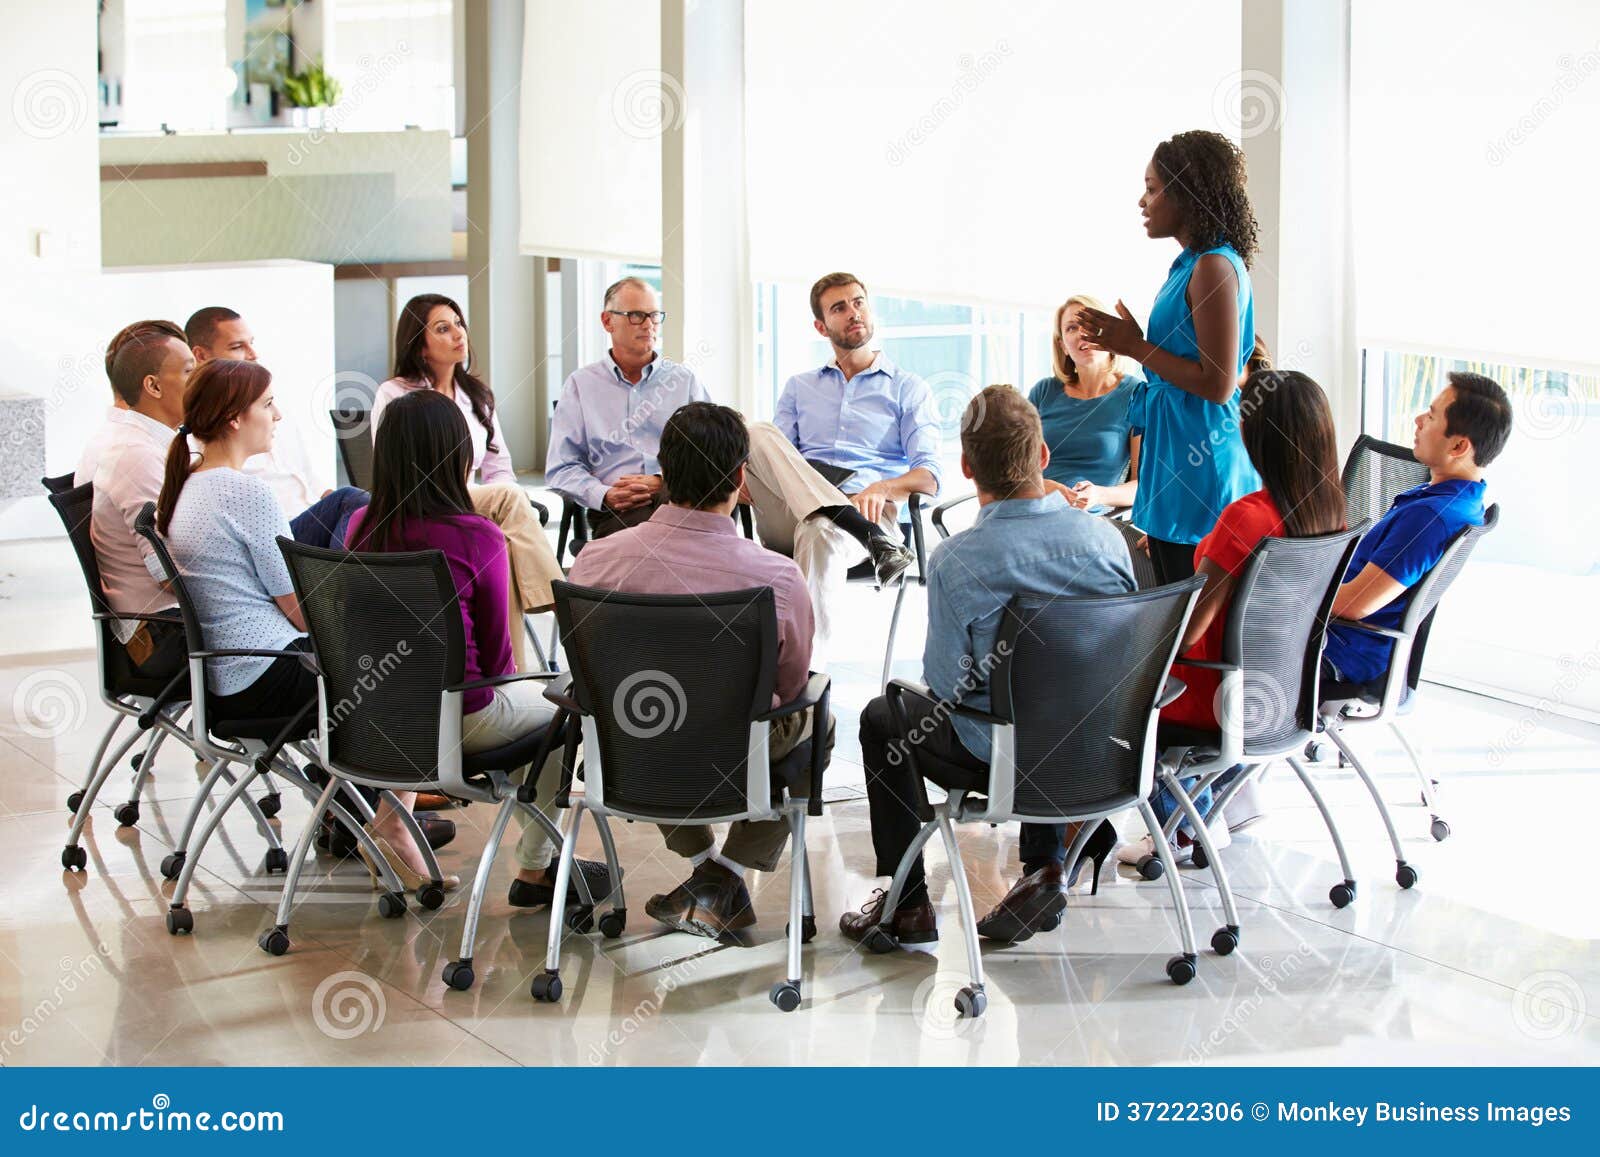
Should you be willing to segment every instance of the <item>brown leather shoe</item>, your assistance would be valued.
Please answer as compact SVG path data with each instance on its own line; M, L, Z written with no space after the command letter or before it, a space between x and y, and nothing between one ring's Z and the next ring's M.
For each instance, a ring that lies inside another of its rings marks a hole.
M925 898L921 904L910 908L901 908L895 912L889 933L895 945L936 943L938 939L937 918L930 901ZM886 890L876 889L872 898L857 911L840 916L839 926L841 934L852 941L865 942L875 951L882 951L868 937L883 921L883 910L887 897Z
M720 940L725 934L755 925L756 918L749 894L742 878L715 861L708 859L697 865L689 878L669 893L652 896L646 905L646 914L675 930Z
M1036 933L1049 931L1058 926L1067 905L1067 891L1062 865L1052 863L1018 880L1001 902L978 922L977 930L984 938L1011 943L1025 941Z
M416 796L413 811L432 811L453 809L458 806L456 801L441 793L433 792L419 792Z

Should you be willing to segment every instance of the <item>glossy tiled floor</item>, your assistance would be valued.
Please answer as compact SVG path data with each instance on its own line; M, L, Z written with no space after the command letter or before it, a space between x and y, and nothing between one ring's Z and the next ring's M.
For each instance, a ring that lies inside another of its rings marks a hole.
M1440 688L1430 688L1413 725L1433 746L1454 837L1435 845L1394 749L1364 735L1423 881L1401 893L1377 818L1353 777L1325 767L1326 788L1350 841L1362 892L1355 906L1336 912L1326 897L1337 870L1316 814L1286 771L1264 785L1271 814L1225 853L1242 909L1245 945L1229 959L1203 952L1196 981L1176 989L1161 970L1177 939L1166 886L1114 879L1095 897L1076 895L1061 930L1007 950L985 950L990 1008L982 1021L955 1023L947 1011L966 969L952 886L941 854L930 855L930 882L945 922L938 955L867 956L836 935L836 916L870 892L870 842L853 721L875 680L886 605L864 588L849 592L859 648L835 669L840 738L825 817L810 828L821 933L805 953L809 1000L797 1014L777 1013L765 994L783 970L786 877L758 877L759 925L748 947L722 946L649 927L642 900L683 873L651 829L618 829L634 915L622 940L569 939L560 1007L533 1004L527 982L542 966L548 917L506 905L502 864L480 930L476 988L457 994L439 979L460 935L464 891L438 911L380 920L363 869L320 864L293 923L294 950L276 959L255 947L276 902L278 878L261 873L263 842L244 815L229 816L195 879L196 934L170 938L162 922L170 887L157 871L197 785L191 761L164 749L135 828L119 829L110 812L129 784L119 771L86 832L87 872L60 871L69 795L79 783L108 715L94 697L86 601L63 543L0 546L0 1030L4 1064L1088 1064L1166 1063L1553 1064L1600 1062L1600 903L1585 819L1600 809L1600 729ZM1015 833L981 828L962 833L979 909L1002 894L1014 865ZM455 813L464 835L443 856L447 869L470 875L491 816L479 806ZM1183 873L1203 941L1221 920L1208 875ZM921 592L909 595L902 670L915 673ZM292 840L307 806L286 796L282 831Z

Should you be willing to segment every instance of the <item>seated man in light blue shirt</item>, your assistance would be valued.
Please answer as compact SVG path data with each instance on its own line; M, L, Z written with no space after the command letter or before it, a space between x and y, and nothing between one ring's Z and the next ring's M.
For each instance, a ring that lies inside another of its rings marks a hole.
M1046 491L1042 471L1050 460L1037 411L1010 386L989 386L970 402L961 426L962 472L975 483L981 508L974 526L939 544L929 563L929 622L924 655L924 680L939 699L988 711L991 699L988 683L1004 607L1017 592L1036 592L1067 598L1129 593L1136 587L1125 542L1106 520L1071 507L1060 493ZM877 875L890 878L919 831L920 787L909 762L893 749L905 741L892 722L887 696L878 696L862 712L860 730ZM955 716L948 708L908 696L904 701L911 733L918 734L919 770L944 788L986 790L991 737L983 723ZM1028 873L979 927L984 934L1015 941L1052 925L1065 907L1067 880L1060 849ZM919 853L910 868L892 924L894 938L901 947L927 946L939 938ZM861 908L840 918L841 933L858 942L883 921L886 896L882 889Z

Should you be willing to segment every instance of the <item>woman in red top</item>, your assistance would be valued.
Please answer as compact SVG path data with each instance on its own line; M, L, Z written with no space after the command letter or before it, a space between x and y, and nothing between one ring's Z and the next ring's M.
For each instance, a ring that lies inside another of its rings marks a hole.
M1243 387L1241 435L1251 462L1263 480L1264 487L1233 502L1223 509L1213 530L1197 544L1194 557L1196 572L1207 580L1184 635L1182 657L1220 661L1227 614L1239 578L1256 545L1265 537L1309 537L1343 529L1346 517L1331 410L1323 389L1307 375L1293 371L1262 370L1252 374ZM1161 712L1161 722L1216 732L1220 674L1210 669L1183 666L1181 657L1174 665L1176 674L1188 685L1185 693ZM1132 863L1151 850L1146 842L1136 842L1119 852L1119 858ZM1209 788L1194 801L1202 816L1209 811L1211 801ZM1155 809L1163 818L1171 803L1159 789Z

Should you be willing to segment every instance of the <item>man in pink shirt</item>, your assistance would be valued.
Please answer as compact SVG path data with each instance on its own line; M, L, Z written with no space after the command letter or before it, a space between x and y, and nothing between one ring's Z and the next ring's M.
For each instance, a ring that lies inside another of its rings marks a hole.
M152 548L134 529L135 520L146 503L156 501L162 485L167 455L182 419L185 385L195 362L186 342L172 335L173 323L149 322L118 335L119 343L111 357L111 382L121 405L114 407L74 476L74 485L94 484L90 529L105 595L113 611L134 614L155 614L174 608L173 596L155 579L145 562ZM183 632L174 612L172 624L120 619L112 627L140 674L160 677L176 673L186 659Z
M706 594L765 586L773 590L778 624L778 665L773 707L796 697L807 683L812 649L813 609L803 575L795 561L740 536L731 518L743 483L751 444L743 417L733 409L707 402L691 402L674 411L663 429L658 456L669 503L658 508L647 521L587 544L571 571L569 580L578 585L641 594ZM714 938L756 923L743 875L746 870L774 871L788 835L786 822L734 822L719 853L711 829L706 825L661 826L668 848L691 860L691 877L667 894L651 897L646 912L670 928ZM769 752L774 761L789 753L813 732L810 711L774 722Z

